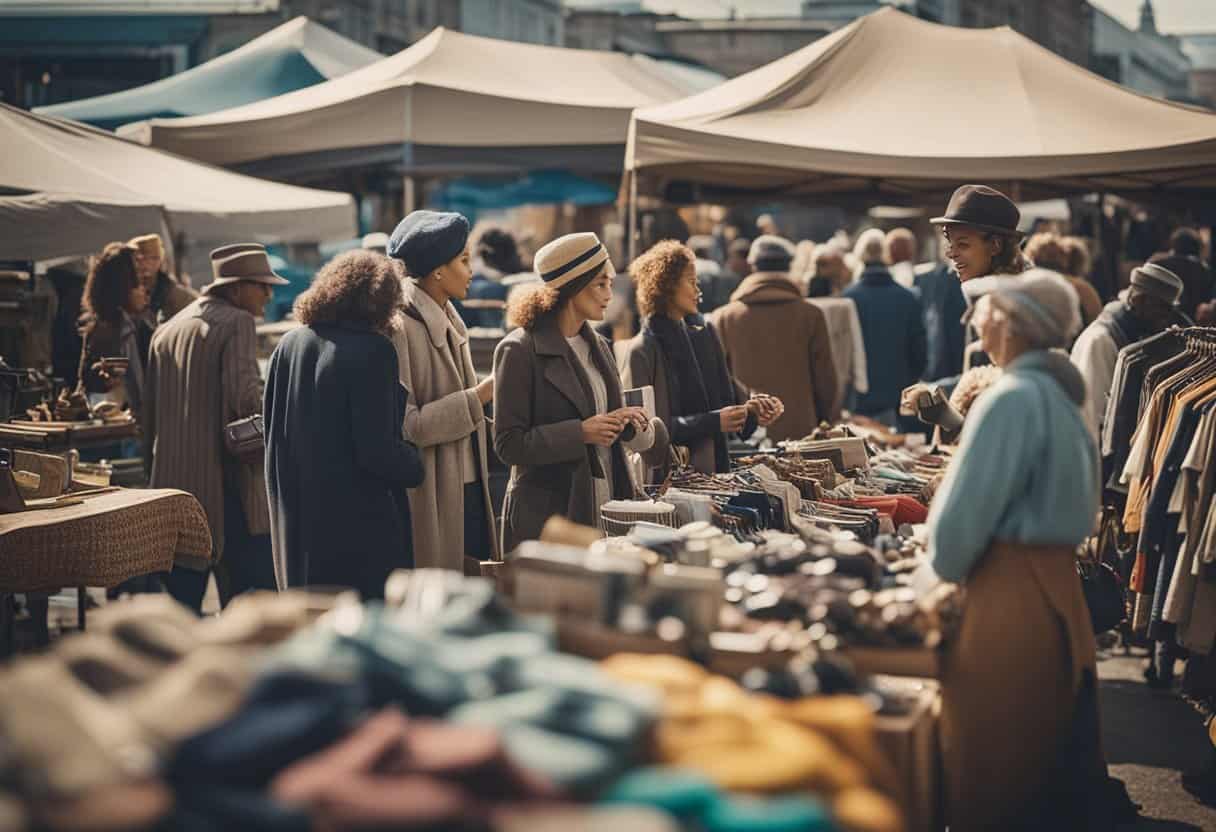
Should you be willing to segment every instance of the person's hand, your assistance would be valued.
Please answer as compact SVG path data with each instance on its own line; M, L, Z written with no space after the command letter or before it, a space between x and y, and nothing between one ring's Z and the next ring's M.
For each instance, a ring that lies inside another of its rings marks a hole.
M643 433L649 430L649 418L644 408L638 407L624 407L612 412L612 414L622 419L622 431L626 425L632 423L637 432Z
M747 421L749 410L749 405L738 405L723 408L719 411L720 431L725 434L736 433L743 429Z
M474 389L479 400L483 406L490 404L493 399L494 387L494 379L492 375L482 380Z
M595 415L582 423L582 436L585 444L603 447L609 447L615 443L625 424L625 420L617 412Z
M1216 300L1207 303L1203 303L1198 306L1195 317L1196 323L1201 326L1216 326Z
M747 404L750 411L755 414L759 425L765 427L769 426L784 414L784 404L779 398L766 394L753 394Z
M122 382L122 377L125 373L119 369L110 365L104 361L98 361L91 365L91 369L96 373L98 377L104 384L107 391L117 388Z
M917 416L923 408L928 407L932 402L932 387L924 383L917 383L902 390L899 411L901 415L910 416Z

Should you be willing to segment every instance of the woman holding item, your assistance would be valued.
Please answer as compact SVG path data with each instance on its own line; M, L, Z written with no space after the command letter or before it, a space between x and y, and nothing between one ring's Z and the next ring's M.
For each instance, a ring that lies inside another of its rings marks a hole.
M768 426L785 411L780 399L762 393L751 397L730 375L727 359L713 329L697 311L700 295L693 251L675 240L659 242L632 263L630 270L636 289L638 308L643 317L642 332L625 344L620 360L622 384L627 388L654 387L656 415L667 428L672 444L688 447L693 468L709 474L729 471L728 435L735 434L747 439L759 425ZM666 477L666 464L650 471L650 482L660 482Z
M1075 549L1092 531L1099 504L1098 453L1080 409L1085 397L1084 381L1063 354L1051 351L1067 343L1081 322L1076 294L1063 277L1044 269L1005 279L979 301L973 320L986 351L1003 372L970 411L962 432L959 450L934 500L928 520L932 569L944 580L963 582L969 597L961 625L944 658L942 732L950 828L960 830L1053 828L1086 829L1088 806L1081 804L1106 780L1097 725L1094 639L1086 602L1076 572Z
M612 499L632 499L638 494L626 461L625 449L666 454L666 442L655 443L658 420L648 420L642 407L623 407L620 382L608 343L591 329L590 322L601 322L612 298L615 272L604 246L594 233L575 233L554 240L537 251L534 266L543 283L525 288L510 301L507 324L519 326L497 346L494 363L494 446L501 459L512 468L504 508L502 550L509 551L523 541L537 539L548 517L559 514L585 526L598 526L600 506Z
M407 277L402 280L402 320L393 336L400 378L408 393L403 431L421 452L426 479L409 494L416 568L435 567L461 571L465 555L480 560L497 559L497 546L489 491L485 408L493 398L493 377L478 381L471 358L467 330L452 302L466 298L472 278L468 248L469 222L461 214L414 211L399 224L390 238L387 253L404 264Z
M115 241L106 245L101 254L94 258L84 290L85 314L82 318L82 352L78 376L93 405L108 399L128 404L133 415L138 419L141 408L144 374L144 362L139 348L135 318L142 314L148 304L147 290L139 279L135 247ZM102 359L121 358L126 360L125 372L115 371Z

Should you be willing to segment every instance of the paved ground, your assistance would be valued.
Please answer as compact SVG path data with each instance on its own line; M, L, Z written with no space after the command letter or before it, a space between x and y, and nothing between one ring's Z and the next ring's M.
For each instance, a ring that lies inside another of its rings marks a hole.
M1100 654L1099 671L1104 744L1111 773L1126 783L1132 799L1143 806L1141 821L1123 829L1150 832L1216 832L1216 809L1201 805L1183 789L1180 782L1181 772L1200 768L1212 750L1198 714L1174 692L1155 691L1145 686L1142 673L1146 660L1142 654L1129 656L1118 650L1110 654Z

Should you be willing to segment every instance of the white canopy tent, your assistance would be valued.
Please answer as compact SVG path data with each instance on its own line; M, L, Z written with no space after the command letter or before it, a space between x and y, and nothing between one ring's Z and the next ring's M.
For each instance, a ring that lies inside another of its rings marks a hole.
M96 251L96 240L122 239L165 226L191 240L215 241L307 242L349 238L356 233L355 205L351 195L268 182L145 148L97 129L0 105L0 195L0 245L0 259L35 259Z
M865 17L788 56L687 99L637 111L631 121L625 167L636 191L677 201L728 201L732 199L775 199L818 195L888 202L938 200L962 182L984 182L1008 189L1015 198L1030 199L1088 192L1205 197L1216 191L1216 113L1140 95L1082 69L1008 28L973 30L931 24L891 8Z
M337 79L252 104L197 117L149 120L123 126L118 132L142 143L213 163L276 176L386 163L409 175L495 173L547 168L618 174L631 111L695 93L704 82L665 68L661 62L617 53L552 47L479 37L439 28L408 49Z

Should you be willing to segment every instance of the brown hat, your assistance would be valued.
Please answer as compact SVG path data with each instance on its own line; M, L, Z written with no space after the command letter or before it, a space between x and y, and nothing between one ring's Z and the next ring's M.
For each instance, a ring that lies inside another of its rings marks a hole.
M210 253L210 260L214 263L237 253L251 251L266 251L265 245L257 243L237 243L223 246L213 249Z
M127 241L127 245L134 247L143 255L154 255L164 258L164 247L163 242L159 234L151 233L135 237Z
M929 220L933 225L963 225L994 233L1013 236L1021 236L1022 232L1018 230L1020 212L1012 200L996 189L981 185L963 185L956 190L950 199L945 215Z
M253 244L240 244L240 246L223 247L212 252L213 281L202 289L203 294L208 294L218 287L244 281L273 285L287 285L289 281L274 273L271 267L268 254L263 247L250 248ZM232 253L222 256L226 249L239 249Z

